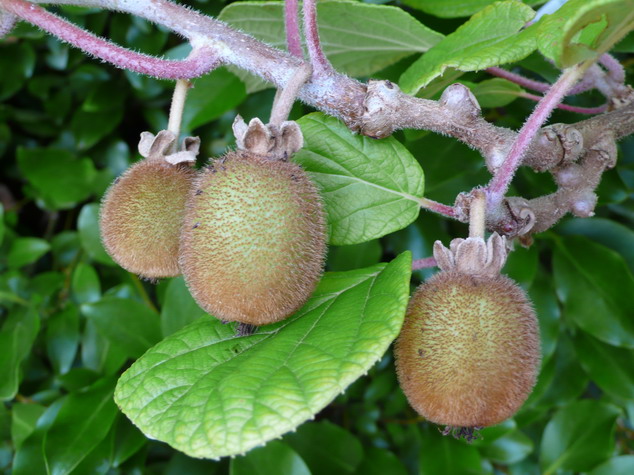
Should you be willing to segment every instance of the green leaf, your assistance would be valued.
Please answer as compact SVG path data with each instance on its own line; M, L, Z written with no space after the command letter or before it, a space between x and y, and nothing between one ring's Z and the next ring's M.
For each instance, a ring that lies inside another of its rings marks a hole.
M112 374L118 371L124 363L127 358L127 352L119 345L111 341L99 332L93 321L87 320L82 336L81 347L81 356L82 364L87 368L96 372L108 375Z
M77 225L78 230L82 247L90 258L102 264L115 265L115 263L105 250L101 241L99 226L99 205L95 203L91 203L83 206L79 214Z
M422 433L422 443L420 451L419 466L419 474L424 475L451 474L478 474L482 473L481 466L481 458L477 449L473 446L469 445L463 441L457 440L450 436L443 436L435 426L429 426Z
M530 438L520 431L515 430L497 439L492 443L483 447L480 452L482 456L492 461L504 464L512 464L524 459L533 451L533 443Z
M634 278L621 257L614 252L583 237L571 236L557 242L554 255L553 266L555 281L559 298L564 304L564 316L585 331L609 344L634 349L634 321L632 317L632 302L631 297L634 293Z
M602 389L607 392L626 399L634 399L634 375L631 370L634 366L634 351L610 346L583 332L577 332L574 341L575 349L582 366L594 382Z
M117 468L143 447L147 442L145 436L134 426L130 422L130 421L118 411L111 434L112 442L110 458L113 467Z
M528 290L529 297L533 304L539 321L542 361L546 361L551 357L555 350L559 333L561 311L556 296L553 292L552 285L552 278L540 272Z
M441 18L452 18L469 16L477 12L498 0L403 0L404 4ZM530 1L524 0L524 3L531 4L536 4L543 3L543 1L531 0Z
M400 330L408 298L411 257L407 252L390 263L355 271L326 274L311 298L297 314L277 324L261 327L253 336L237 337L233 328L211 317L203 317L159 343L130 367L119 380L114 398L122 411L149 437L159 439L192 456L212 458L241 453L287 432L313 416L366 371L381 357Z
M339 271L352 270L373 265L380 262L382 253L381 245L377 239L363 243L346 246L334 246L329 249L328 256L328 264L327 268L332 271Z
M63 475L71 473L76 466L104 439L109 431L117 412L116 407L112 399L114 381L111 377L99 381L86 391L70 394L65 400L52 426L45 437L44 451L50 475Z
M161 326L163 336L167 336L182 328L205 314L192 297L184 281L183 277L179 276L171 280L168 284L163 305L161 309Z
M21 308L9 314L0 331L0 383L0 400L11 400L17 393L21 378L20 368L22 363L29 355L34 341L39 331L40 321L37 312L30 308Z
M70 132L74 135L77 145L80 150L85 150L93 146L117 127L123 118L123 108L113 109L115 110L88 112L82 109L77 109L70 123Z
M612 405L592 400L582 400L573 402L557 412L547 424L542 438L540 459L543 475L551 475L559 470L586 471L610 456L614 448L614 433L616 420L620 413L619 409Z
M2 244L4 237L5 232L4 213L4 207L2 203L0 203L0 245Z
M316 475L353 473L363 459L363 449L361 443L354 435L342 428L327 421L316 423L308 423L301 426L296 433L289 434L284 438L300 455L310 468L310 472Z
M317 184L323 197L328 217L329 243L337 245L356 244L377 238L406 227L417 218L424 189L424 176L419 164L406 148L393 138L378 140L353 134L338 120L320 113L312 113L298 120L304 135L304 147L293 157L308 173Z
M72 304L68 304L64 309L50 316L47 321L46 340L47 353L54 370L58 374L63 374L69 371L72 365L76 355L79 343L80 332L79 312L77 307Z
M450 67L464 72L481 70L490 67L521 60L536 49L536 30L531 27L520 31L535 14L531 8L514 0L505 0L491 5L478 13L432 48L406 70L401 77L399 83L402 90L409 94L415 94Z
M186 107L183 114L182 129L187 131L209 122L219 117L226 112L235 108L246 98L246 92L243 84L239 78L225 69L217 69L212 72L194 81L194 86L188 94Z
M402 9L394 6L374 5L358 2L347 2L331 1L318 3L319 33L322 46L327 57L338 71L353 76L367 76L377 72L407 56L417 52L424 52L441 40L444 36L428 28ZM282 2L236 2L225 7L218 18L254 36L268 44L282 49L286 49ZM255 82L251 78L247 81L249 93L261 88L261 81ZM245 77L245 73L239 73L241 77Z
M71 208L91 195L93 191L92 185L97 173L92 160L86 158L78 159L70 152L66 150L49 148L26 148L20 147L17 151L17 158L18 164L24 176L34 188L38 198L42 199L47 207L55 210Z
M631 475L634 471L634 455L625 455L623 456L614 457L590 471L588 475Z
M471 87L471 91L475 96L482 108L500 107L506 106L522 95L525 91L520 86L502 78L492 78L494 79L485 80L478 83L473 87Z
M570 0L553 14L544 16L536 25L539 29L538 46L541 53L561 68L566 68L583 61L595 58L606 52L629 32L634 28L634 0Z
M0 69L2 73L0 76L0 100L3 101L18 92L25 84L27 78L31 77L36 63L36 55L33 48L29 42L20 42L11 45L4 41L2 45L2 51L0 55Z
M105 297L99 301L82 305L81 312L94 323L103 335L126 351L127 355L132 358L138 358L149 348L160 340L161 336L159 316L155 312L139 301L129 298Z
M11 438L15 450L18 451L22 443L35 429L37 421L44 412L45 412L46 408L37 404L32 404L14 403L11 410L12 419L11 426Z
M556 232L565 236L574 235L582 235L619 253L628 264L630 271L634 273L634 238L634 230L617 222L608 219L607 218L583 218L568 219L564 221L556 228Z
M75 302L80 304L85 303L91 303L100 299L101 295L101 286L99 277L94 267L84 263L79 263L75 268L72 275L71 287L71 291Z
M407 469L395 454L387 450L371 446L367 446L364 451L363 458L355 473L358 475L407 475Z
M266 446L254 449L243 456L238 457L231 460L229 475L267 475L273 473L281 475L310 475L311 473L306 464L298 454L285 443L278 441L271 441Z
M35 262L50 250L50 245L46 240L32 237L25 237L23 238L18 238L13 241L7 257L7 263L10 268L18 268Z

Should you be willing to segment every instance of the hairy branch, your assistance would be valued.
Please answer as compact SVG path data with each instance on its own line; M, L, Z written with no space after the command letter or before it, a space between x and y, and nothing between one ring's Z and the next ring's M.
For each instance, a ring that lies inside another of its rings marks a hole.
M531 121L532 133L519 135L514 131L488 123L483 117L476 99L466 87L455 83L446 89L438 102L405 95L390 81L374 81L364 84L334 71L321 51L314 13L315 1L307 0L305 4L305 25L313 72L312 78L298 92L298 99L344 121L350 130L381 139L403 128L424 129L453 137L480 151L489 170L494 174L509 156L515 157L507 168L514 171L519 164L540 171L550 171L560 185L560 176L572 165L599 169L592 154L601 156L604 164L612 163L612 149L604 145L634 132L634 96L631 89L620 82L621 72L612 57L601 57L601 63L606 70L597 65L591 65L583 79L568 92L575 93L595 87L609 98L609 111L571 126L556 125L539 129L549 107L543 106L540 121ZM193 51L189 58L180 62L140 55L98 38L23 0L0 0L3 20L16 16L38 25L74 45L117 65L163 78L191 78L217 65L230 64L250 72L283 89L306 64L299 56L279 50L231 28L222 22L166 0L62 0L32 3L69 4L123 11L169 28L189 41ZM551 218L548 207L566 201L568 209L582 214L591 201L564 191L555 197L542 197L542 203L529 202L519 207L509 199L502 201L499 214L487 217L488 228L509 235L519 235L543 228ZM424 207L465 221L468 217L459 198L454 207L437 204ZM499 178L493 183L497 201L503 198L508 178ZM530 137L537 132L532 140L523 139L511 150L519 137ZM588 191L595 179L582 186ZM550 103L558 103L561 98L555 97ZM289 0L287 6L291 8L295 0ZM288 46L295 54L298 47Z

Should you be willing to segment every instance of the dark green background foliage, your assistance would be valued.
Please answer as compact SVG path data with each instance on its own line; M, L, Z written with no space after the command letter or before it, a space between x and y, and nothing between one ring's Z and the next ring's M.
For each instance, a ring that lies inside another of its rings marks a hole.
M618 166L603 176L595 218L566 218L553 229L538 235L532 248L513 251L505 270L528 291L537 309L542 337L542 370L533 394L515 418L482 431L482 438L471 445L440 434L437 427L422 420L408 405L397 384L391 351L309 422L289 434L243 456L212 461L192 459L162 443L146 439L117 408L112 397L119 375L148 349L186 325L214 325L194 303L180 278L149 284L117 267L101 247L97 225L99 200L112 180L138 158L136 146L140 132L164 129L173 84L112 68L22 23L9 37L0 41L0 211L0 396L0 469L18 474L64 473L249 474L397 474L582 473L619 475L634 473L634 191L634 138L621 141ZM336 233L338 220L347 219L329 208L332 243L359 242L329 248L328 271L363 269L411 250L415 259L430 256L432 243L466 235L466 226L423 211L416 219L417 206L395 201L390 206L402 206L400 219L382 233L353 220L347 223L354 234ZM202 139L201 164L234 144L230 126L236 114L267 119L274 91L224 68L197 80L187 103L184 128ZM401 157L409 150L425 172L424 197L451 204L456 195L490 179L478 154L454 140L422 131L397 132L394 138L380 143ZM339 54L331 49L335 65L358 77L397 78L441 36L428 32L424 42L421 24L447 35L467 18L440 19L430 15L448 16L440 1L408 0L409 22L416 32L391 49L365 49L343 37ZM185 53L179 38L140 19L101 11L63 8L63 14L91 30L137 51L180 57ZM482 73L466 73L459 80L476 89L488 120L517 130L535 103L517 98L518 89L508 84L481 83L490 78ZM309 150L297 158L309 171L320 172L315 157L322 139L308 130L315 126L333 140L360 141L320 114L302 120ZM530 198L554 190L550 177L521 169L511 192ZM553 80L557 72L535 52L517 63L527 75ZM631 80L634 62L628 54L634 44L631 35L615 49ZM415 178L402 186L414 197L423 196L422 176L412 164ZM431 97L455 79L447 73L420 94ZM568 99L574 105L597 106L602 98L592 93ZM217 16L225 3L198 1L192 6ZM580 116L556 111L551 122L576 122ZM472 0L461 15L467 16L491 2ZM337 189L339 184L315 175L322 189ZM312 111L298 104L292 112L295 120ZM414 271L412 286L434 271ZM224 13L228 21L248 18L237 11ZM243 30L258 32L261 23L241 24ZM363 178L380 184L380 165L376 175ZM326 52L337 37L325 37ZM349 278L367 279L361 270Z

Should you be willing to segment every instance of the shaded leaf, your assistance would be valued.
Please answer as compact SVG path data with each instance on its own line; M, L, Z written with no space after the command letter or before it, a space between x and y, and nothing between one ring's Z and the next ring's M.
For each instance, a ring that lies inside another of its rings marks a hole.
M583 367L593 381L606 392L628 399L634 399L634 374L632 370L634 366L634 351L605 344L584 332L577 332L573 341L579 359Z
M47 353L54 370L58 374L63 374L69 371L73 363L78 349L80 333L79 310L74 304L68 304L65 308L49 317L47 322L46 337L46 341Z
M552 474L559 470L585 471L592 468L598 463L608 458L614 449L614 432L616 420L620 412L618 408L612 405L592 400L581 400L572 403L559 410L546 425L541 444L541 467L545 475Z
M500 78L495 78L482 81L470 88L481 107L502 107L509 104L519 97L525 92L520 86L507 80Z
M634 455L626 455L614 457L590 471L588 475L629 475L634 473Z
M558 242L554 252L553 267L557 292L564 305L564 314L568 320L573 322L585 331L607 343L628 348L634 348L634 321L632 317L632 302L631 297L634 293L634 279L621 256L612 251L585 238L576 236L570 236Z
M159 317L155 312L139 301L129 298L105 297L99 301L82 305L81 312L94 323L101 333L125 351L130 358L138 358L149 348L161 339L160 324Z
M12 419L11 424L11 439L15 450L18 451L22 443L34 430L38 419L45 412L46 408L38 404L32 404L14 403L11 409L11 415Z
M101 295L101 286L99 277L94 267L80 262L75 268L72 275L71 286L71 291L75 302L81 304L94 302L100 299Z
M246 92L244 86L238 77L224 69L218 69L197 79L193 83L193 87L188 94L186 107L183 114L182 127L183 131L189 131L219 117L226 112L238 106L246 97Z
M452 18L469 16L479 11L483 8L499 0L403 0L404 4L441 18ZM524 3L531 4L538 4L544 2L533 0L524 0Z
M10 268L18 268L35 262L50 250L50 244L44 239L32 237L25 237L23 238L18 238L13 241L7 257L7 263Z
M170 279L165 295L163 304L161 310L161 326L163 336L167 336L179 330L188 324L194 321L206 313L198 305L191 295L186 285L182 276Z
M116 265L107 253L102 245L99 228L99 205L95 203L91 203L83 206L79 214L77 225L78 230L82 247L92 259L102 264Z
M116 407L112 399L114 382L112 378L108 378L99 381L86 391L70 394L65 400L52 426L45 437L44 451L49 471L53 475L69 474L107 435L116 415Z
M481 457L477 449L463 441L456 440L451 436L443 436L435 425L426 428L422 435L422 444L420 452L419 464L419 474L424 475L451 474L478 474L482 473L481 464Z
M284 439L299 453L314 475L340 473L353 473L363 459L363 449L359 440L352 434L341 427L326 421L317 423L307 423L300 427L297 432L287 435Z
M36 311L31 308L21 308L17 309L10 314L4 323L0 332L0 374L0 400L10 400L16 395L21 379L21 364L29 355L34 341L39 331L40 320Z
M320 113L314 113L305 116L298 121L304 134L304 147L293 157L309 174L319 187L327 211L329 243L338 245L355 244L371 240L403 228L415 220L418 215L424 188L424 174L418 163L405 147L393 138L378 140L353 134L345 125L336 119Z
M288 431L310 418L366 371L381 357L401 327L409 292L410 256L407 252L387 265L379 265L366 269L325 275L312 297L298 313L277 324L261 327L255 334L244 337L235 336L233 328L211 317L203 317L159 343L129 368L119 380L115 398L122 411L148 436L159 439L192 456L209 458L242 453Z
M281 475L310 475L311 473L305 463L299 455L285 443L278 441L271 441L263 447L253 449L244 455L231 460L230 471L230 475L267 475L273 473Z

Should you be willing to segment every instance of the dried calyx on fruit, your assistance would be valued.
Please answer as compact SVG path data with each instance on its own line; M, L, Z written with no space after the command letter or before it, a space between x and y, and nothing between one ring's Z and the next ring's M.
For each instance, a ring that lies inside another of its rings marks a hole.
M100 217L100 228L102 241L106 250L120 266L129 271L149 279L180 275L178 263L179 235L185 208L185 202L195 175L193 167L199 148L199 138L186 137L179 152L172 150L177 137L171 132L163 130L155 136L148 132L142 133L138 151L145 158L131 166L122 176L118 177L107 191L101 204Z
M311 75L311 67L305 66L298 69L285 88L276 95L269 124L265 125L258 119L252 119L248 125L238 115L233 125L238 149L214 161L200 173L188 198L186 214L181 236L180 266L191 294L203 309L222 320L240 322L242 330L279 321L291 315L305 303L322 275L326 246L325 218L320 197L316 188L301 167L287 160L303 146L303 137L299 125L286 119L299 89Z
M524 291L513 281L500 273L508 253L505 238L494 233L487 241L473 233L473 237L453 240L447 249L438 240L434 246L434 256L441 271L419 286L410 300L402 331L395 346L396 367L400 384L412 407L427 419L438 424L449 426L445 432L473 439L473 430L499 423L510 417L521 407L534 386L540 362L539 333L536 317Z

